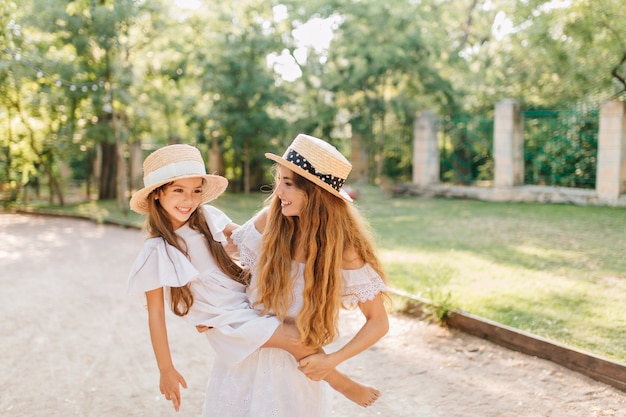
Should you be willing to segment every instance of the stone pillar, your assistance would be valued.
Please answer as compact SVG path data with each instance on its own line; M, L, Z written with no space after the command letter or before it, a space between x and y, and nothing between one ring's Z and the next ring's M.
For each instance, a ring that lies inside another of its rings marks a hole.
M597 177L596 178L596 191L599 199L609 202L616 202L621 194L626 193L626 102L622 102L615 100L602 103L600 111L598 146Z
M512 99L506 99L497 103L495 109L494 132L494 162L495 166L494 179L494 187L499 187L508 188L524 184L524 167L523 118L521 112L521 107L518 102Z
M424 111L417 116L414 122L413 153L413 164L412 183L424 188L429 185L435 185L439 183L440 168L438 139L437 135L439 126L439 121L437 115L430 111Z

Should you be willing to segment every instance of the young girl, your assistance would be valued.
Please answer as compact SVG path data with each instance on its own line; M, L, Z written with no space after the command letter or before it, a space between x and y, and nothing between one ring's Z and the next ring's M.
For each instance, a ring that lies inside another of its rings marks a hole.
M151 340L160 373L160 390L167 400L171 400L177 412L181 403L180 386L186 387L186 381L173 365L168 342L165 315L165 301L175 314L186 318L194 325L202 325L212 328L207 333L210 342L217 354L216 361L227 367L235 365L262 346L270 346L288 350L300 358L315 351L297 343L297 333L294 328L281 325L276 317L260 315L250 307L245 292L250 276L231 259L226 250L228 238L236 227L227 216L216 208L204 204L218 197L227 188L227 180L220 176L206 174L205 166L199 151L190 145L170 145L162 148L149 155L144 162L144 187L132 196L130 203L131 209L138 213L147 215L146 225L149 236L134 263L128 280L128 293L145 293L146 297ZM363 405L370 402L378 392L372 388L358 384L338 372L333 372L328 381L352 400ZM206 414L211 412L212 404L205 404Z
M384 276L380 262L376 255L367 224L341 188L351 168L350 164L334 147L319 139L305 135L298 135L282 158L272 154L265 155L278 163L276 182L268 207L233 233L233 240L239 247L242 263L252 270L252 282L249 297L260 311L273 313L285 323L295 323L303 343L318 349L337 337L339 308L344 304L358 305L367 320L359 332L342 348L333 353L312 355L300 361L301 373L296 370L297 363L292 356L279 349L259 349L235 367L227 368L216 365L215 372L220 375L221 384L209 384L206 401L221 401L218 415L238 416L315 417L331 416L331 404L325 384L314 382L321 380L338 364L368 348L388 332L388 318L383 304ZM254 387L251 395L240 395L234 387ZM282 386L273 381L291 381ZM260 383L260 375L266 383Z

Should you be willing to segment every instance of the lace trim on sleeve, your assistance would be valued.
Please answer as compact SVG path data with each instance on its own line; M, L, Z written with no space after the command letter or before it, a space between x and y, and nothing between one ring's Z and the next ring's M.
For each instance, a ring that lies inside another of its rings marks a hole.
M357 270L343 270L344 288L342 298L343 303L350 306L353 306L360 302L365 302L374 299L376 295L387 290L385 283L376 271L367 264Z
M239 228L234 231L231 236L234 243L238 248L240 253L239 256L240 263L247 268L252 268L256 262L260 249L261 239L261 235L256 228L254 224L255 218L252 218Z

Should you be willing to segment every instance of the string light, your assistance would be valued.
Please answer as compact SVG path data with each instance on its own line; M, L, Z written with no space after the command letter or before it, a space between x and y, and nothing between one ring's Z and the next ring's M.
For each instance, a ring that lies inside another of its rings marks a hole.
M104 81L90 82L78 82L65 80L56 75L44 71L40 68L25 61L20 52L14 52L3 46L2 51L18 64L31 70L35 73L37 79L42 79L46 78L54 80L54 85L59 88L63 86L68 87L73 92L78 89L82 92L86 93L90 89L95 92L104 87Z

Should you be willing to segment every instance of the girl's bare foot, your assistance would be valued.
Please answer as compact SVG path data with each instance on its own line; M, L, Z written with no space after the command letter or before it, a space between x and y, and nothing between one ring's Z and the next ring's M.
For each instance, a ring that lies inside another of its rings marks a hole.
M357 382L353 381L350 387L342 391L338 391L350 400L363 407L368 407L374 404L374 402L378 399L380 395L380 391L372 387L361 384Z
M380 397L380 391L373 387L358 383L347 376L335 370L329 374L326 380L332 388L343 395L350 400L363 407L369 407Z

